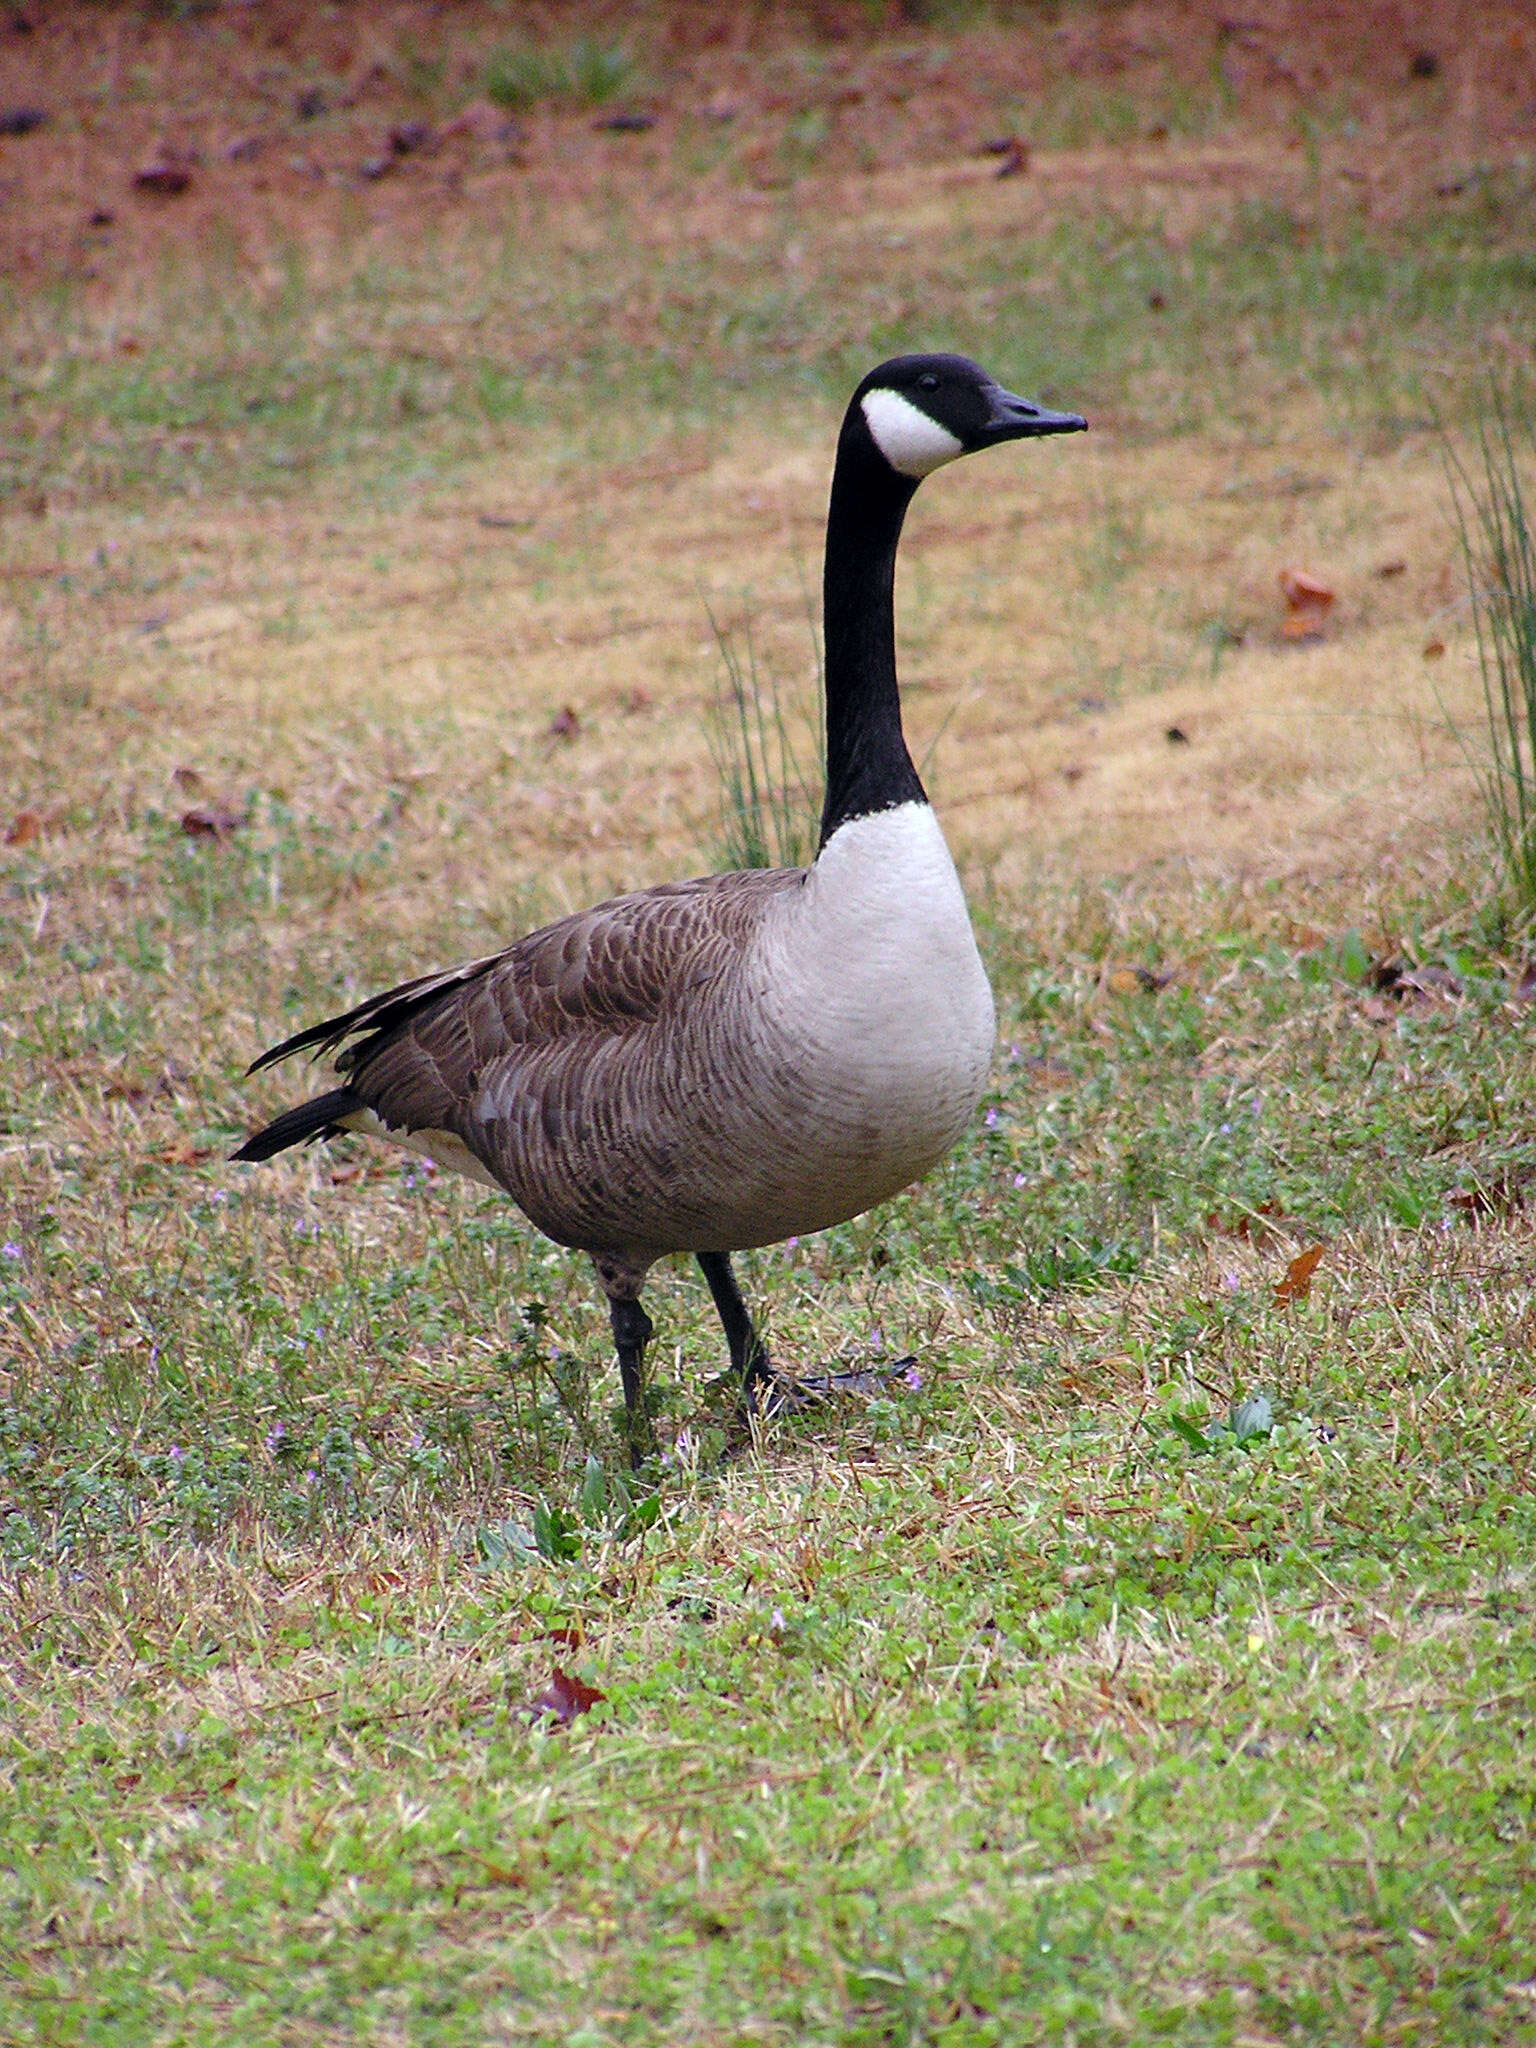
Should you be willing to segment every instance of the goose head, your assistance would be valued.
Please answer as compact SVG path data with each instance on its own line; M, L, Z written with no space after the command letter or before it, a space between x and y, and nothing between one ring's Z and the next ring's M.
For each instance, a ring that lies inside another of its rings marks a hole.
M863 441L889 470L913 484L958 457L1005 441L1084 430L1088 422L1079 414L1054 411L1007 391L973 361L955 354L919 354L894 357L868 373L855 392L844 423L843 438L847 453Z

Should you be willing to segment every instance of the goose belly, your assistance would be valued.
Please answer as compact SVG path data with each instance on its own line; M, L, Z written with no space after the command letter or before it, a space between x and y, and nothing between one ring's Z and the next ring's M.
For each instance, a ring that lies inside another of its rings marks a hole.
M911 804L847 824L832 839L766 946L761 994L764 1115L758 1116L759 1165L743 1177L754 1185L739 1209L757 1209L767 1228L757 1240L815 1229L859 1213L922 1175L948 1152L973 1114L986 1083L994 1040L994 1008L957 877L932 812L926 804Z

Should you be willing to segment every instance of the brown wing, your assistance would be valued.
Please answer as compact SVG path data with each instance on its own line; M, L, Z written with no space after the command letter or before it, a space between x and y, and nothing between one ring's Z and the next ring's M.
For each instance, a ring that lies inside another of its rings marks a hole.
M526 1109L538 1115L541 1084L565 1099L584 1070L603 1067L608 1050L664 1021L674 1022L740 960L744 944L774 894L801 884L800 870L764 870L669 884L606 902L527 935L499 954L401 985L276 1047L256 1064L260 1067L304 1048L319 1054L341 1047L336 1062L352 1093L394 1131L454 1131L501 1178L505 1162L486 1156L485 1134L473 1107L485 1076L494 1070L501 1087L532 1092Z

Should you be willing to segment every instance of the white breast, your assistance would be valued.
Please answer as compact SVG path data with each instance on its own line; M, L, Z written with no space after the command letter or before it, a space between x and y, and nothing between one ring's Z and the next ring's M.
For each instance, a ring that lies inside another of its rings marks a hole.
M948 1151L971 1116L985 1085L994 1041L994 1006L956 873L933 812L925 802L913 802L843 824L824 848L801 890L788 897L764 931L760 958L763 1047L782 1106L779 1171L798 1188L801 1208L833 1220L857 1213L925 1172Z

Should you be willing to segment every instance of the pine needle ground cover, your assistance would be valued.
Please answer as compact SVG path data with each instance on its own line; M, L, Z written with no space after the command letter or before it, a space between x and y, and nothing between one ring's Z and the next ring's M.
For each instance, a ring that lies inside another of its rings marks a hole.
M1519 16L1429 14L1422 47L1289 42L1280 27L1073 9L1028 45L1004 10L693 47L665 14L622 42L597 10L575 30L366 12L368 48L301 25L278 45L223 10L109 11L29 39L27 90L51 122L0 142L29 202L3 302L8 413L0 520L0 902L7 962L0 1181L0 2036L35 2042L1519 2042L1536 2032L1531 943L1499 886L1475 755L1483 686L1445 449L1474 448L1485 373L1528 373L1533 199L1508 112L1529 85ZM797 760L814 756L812 590L832 432L852 376L889 348L946 342L1095 423L1083 441L933 480L914 511L898 602L909 728L974 901L1002 1020L993 1085L975 1129L933 1180L859 1222L746 1262L777 1353L805 1367L913 1363L872 1395L776 1423L724 1465L708 1385L723 1360L705 1290L683 1266L657 1274L666 1472L651 1495L625 1483L606 1320L584 1271L486 1194L359 1145L243 1172L225 1154L276 1095L240 1073L284 1029L608 891L714 866L727 833L711 721L732 647L776 691ZM131 182L179 134L198 145L180 194ZM515 133L490 128L484 82L516 73Z

